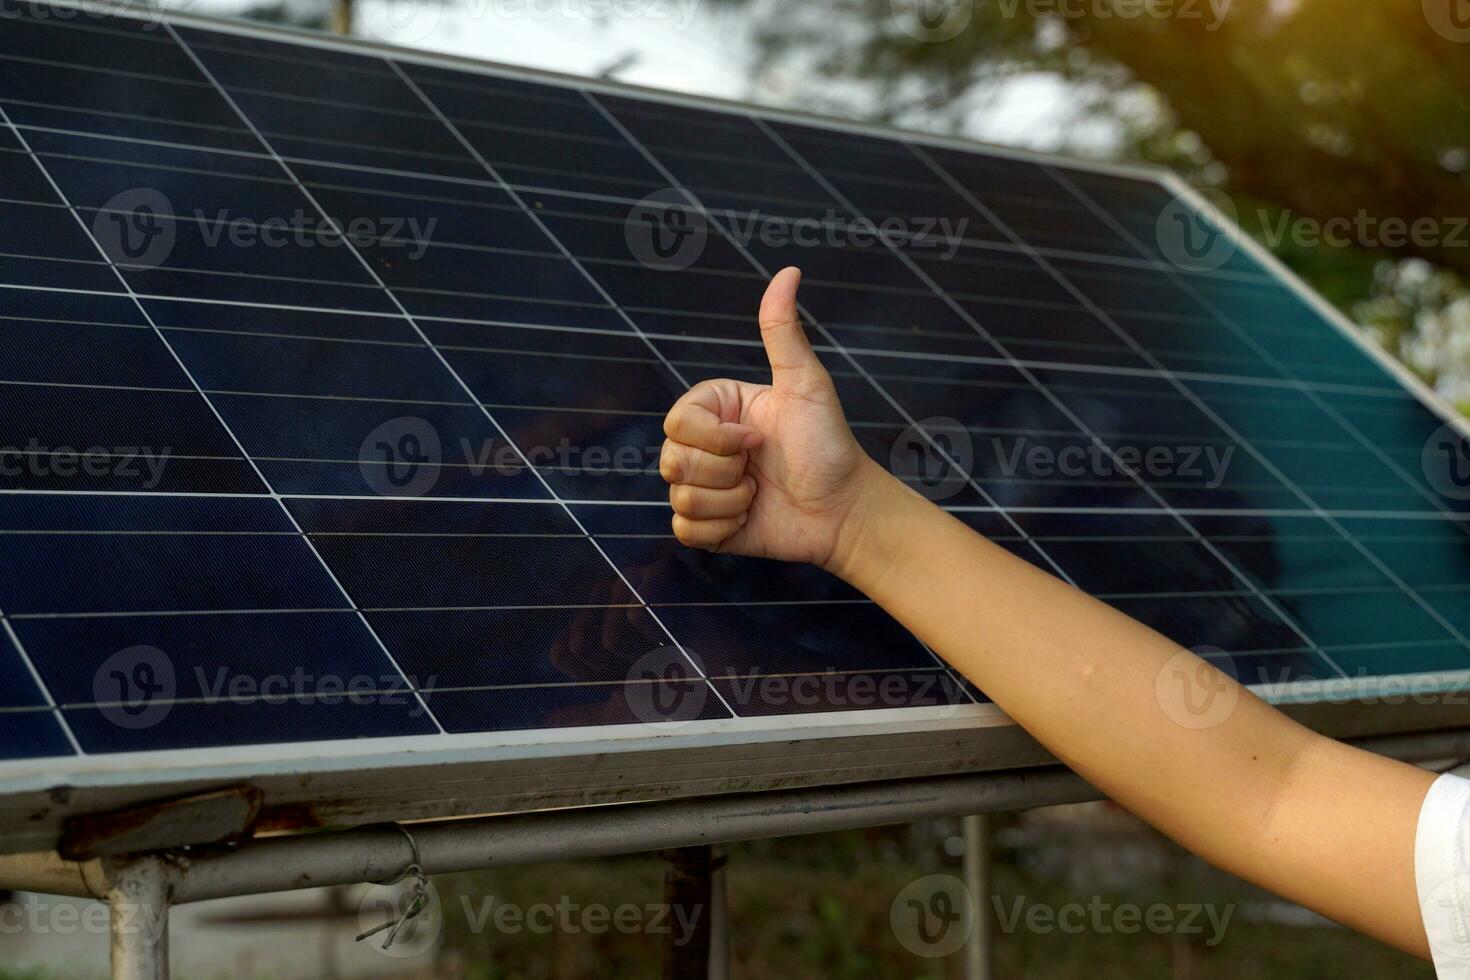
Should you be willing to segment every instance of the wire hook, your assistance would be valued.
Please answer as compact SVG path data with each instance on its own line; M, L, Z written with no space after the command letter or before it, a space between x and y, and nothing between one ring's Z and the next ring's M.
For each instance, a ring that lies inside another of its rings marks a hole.
M403 834L408 841L412 850L412 861L403 873L375 884L383 886L391 886L412 877L415 882L407 902L399 904L398 915L379 926L357 936L356 942L361 942L386 931L389 933L382 948L386 950L391 949L404 929L428 909L432 901L428 880L423 870L423 864L418 843L411 833L399 823L389 825Z

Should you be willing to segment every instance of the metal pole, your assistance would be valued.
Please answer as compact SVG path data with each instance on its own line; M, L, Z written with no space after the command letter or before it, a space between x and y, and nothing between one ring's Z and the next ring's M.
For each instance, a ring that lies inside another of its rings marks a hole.
M666 851L665 902L668 912L666 918L669 928L664 942L663 980L708 980L711 976L713 929L712 907L717 860L710 845Z
M168 873L157 858L145 858L119 869L107 894L111 917L111 959L113 980L169 980L168 938L170 906Z
M963 818L964 857L963 862L965 884L974 906L974 925L966 951L966 980L994 980L994 954L991 895L993 890L989 815L970 814Z
M708 980L729 980L730 975L731 941L729 918L727 867L727 856L721 848L715 848L716 863L712 874L710 910L711 934Z

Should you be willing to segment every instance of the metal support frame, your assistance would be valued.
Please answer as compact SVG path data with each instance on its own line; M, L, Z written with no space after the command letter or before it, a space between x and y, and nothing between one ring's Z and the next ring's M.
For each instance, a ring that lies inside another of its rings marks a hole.
M426 874L432 875L558 860L573 860L836 831L1098 799L1101 795L1074 773L1054 768L1031 772L975 775L804 790L731 795L661 803L573 809L410 825ZM406 835L394 828L375 827L348 831L258 838L236 845L169 852L159 861L170 886L172 904L382 880L400 874L413 857ZM104 898L134 863L106 857L83 862L68 861L53 852L0 856L0 887L74 897Z
M701 848L747 840L834 832L948 817L961 817L1100 799L1102 794L1073 773L1057 766L1030 770L708 797L655 803L569 809L410 825L424 873L434 875L557 860L572 860L684 848ZM113 980L167 980L168 912L173 905L230 897L379 881L398 875L415 857L408 837L395 826L252 839L241 843L172 850L132 858L102 856L83 861L66 860L54 851L0 856L0 888L105 900L113 906ZM1470 757L1470 730L1360 740L1359 746L1408 762ZM711 919L714 967L722 963L721 915ZM981 864L979 883L970 882L972 893L981 901L987 890ZM721 888L712 890L711 901L719 905Z
M110 906L111 923L111 960L113 980L169 980L169 960L170 877L163 861L156 857L147 857L118 868L105 897Z
M710 845L666 851L665 903L679 921L692 923L693 929L688 935L675 931L666 934L663 959L663 980L728 980L728 949L721 949L727 942L728 931L723 921L726 905L723 899L725 858Z

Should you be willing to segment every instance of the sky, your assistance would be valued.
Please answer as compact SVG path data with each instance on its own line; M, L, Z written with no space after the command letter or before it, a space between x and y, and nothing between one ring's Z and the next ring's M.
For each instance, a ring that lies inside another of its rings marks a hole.
M694 0L358 0L357 33L363 38L503 63L593 77L608 75L620 81L659 89L795 108L805 87L819 82L816 77L764 76L759 87L751 84L756 53L747 18L735 11ZM998 143L1048 149L1060 143L1068 99L1065 84L1054 78L1036 75L1016 79L969 122L967 135ZM200 14L230 15L252 4L255 0L164 0Z

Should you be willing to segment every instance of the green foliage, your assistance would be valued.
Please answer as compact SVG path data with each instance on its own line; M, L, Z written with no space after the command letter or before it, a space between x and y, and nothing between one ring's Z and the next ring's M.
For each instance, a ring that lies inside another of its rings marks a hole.
M0 980L63 980L60 976L48 970L32 968L18 970L0 965Z

